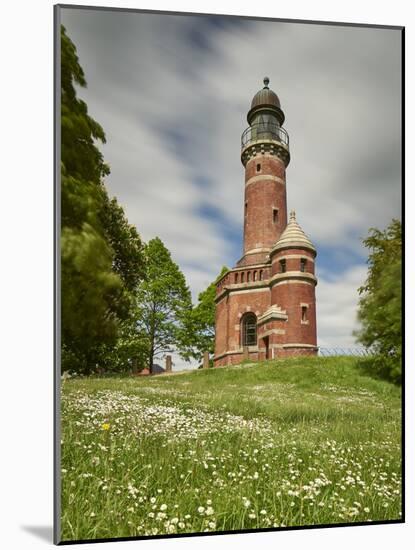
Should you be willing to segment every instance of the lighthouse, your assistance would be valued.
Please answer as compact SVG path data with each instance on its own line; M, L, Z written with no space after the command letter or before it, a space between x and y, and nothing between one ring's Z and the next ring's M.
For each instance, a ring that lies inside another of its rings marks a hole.
M317 355L317 350L315 287L317 283L315 271L316 248L297 222L293 209L287 217L286 171L290 161L289 136L284 127L285 117L277 94L269 88L269 77L264 77L264 86L253 98L247 116L248 126L241 137L241 159L245 172L243 215L244 227L242 256L235 267L221 277L216 284L215 354L214 365L219 366L239 363L245 359L256 361L298 355Z

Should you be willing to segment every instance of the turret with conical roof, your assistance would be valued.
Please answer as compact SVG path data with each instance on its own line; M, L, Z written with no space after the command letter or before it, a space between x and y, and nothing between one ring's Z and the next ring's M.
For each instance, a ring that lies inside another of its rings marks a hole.
M278 250L290 248L304 248L316 252L316 249L308 237L301 228L296 219L296 215L294 209L290 213L290 218L288 224L273 248L271 254Z

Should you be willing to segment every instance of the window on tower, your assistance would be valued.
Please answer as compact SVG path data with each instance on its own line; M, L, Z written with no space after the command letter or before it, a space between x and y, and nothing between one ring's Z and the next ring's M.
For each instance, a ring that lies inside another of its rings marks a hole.
M257 326L256 317L254 313L248 313L243 316L242 321L242 346L255 346L257 343Z
M256 166L256 171L259 172L260 172L261 168L261 164L258 163Z
M280 273L285 273L286 271L286 261L287 260L283 259L279 261L280 265Z
M301 258L300 263L300 270L301 272L305 272L306 270L307 260L305 258Z
M308 307L306 306L302 306L301 309L301 320L303 323L307 322L307 311Z
M277 208L273 208L273 222L276 223L278 222L278 210Z

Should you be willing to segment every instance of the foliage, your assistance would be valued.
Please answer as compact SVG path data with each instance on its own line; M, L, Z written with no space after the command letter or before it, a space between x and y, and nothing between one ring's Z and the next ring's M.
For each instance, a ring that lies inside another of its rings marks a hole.
M144 245L135 227L128 222L123 209L118 203L116 198L109 198L106 193L103 200L103 207L100 214L100 220L103 225L107 239L113 251L113 270L119 275L123 282L125 288L130 292L134 291L137 285L145 276Z
M131 292L144 274L142 242L136 230L128 222L122 209L115 199L110 199L102 179L109 171L97 146L96 141L105 142L105 135L101 126L89 116L86 103L77 97L75 85L86 87L86 80L78 59L75 47L62 25L61 32L61 241L61 275L62 369L88 373L108 364L112 347L116 345L122 325L131 315L132 299Z
M77 97L75 84L81 87L86 87L85 75L80 65L75 46L66 33L65 27L61 25L61 159L66 169L67 173L81 181L90 181L99 184L104 176L109 174L109 167L104 163L102 154L96 146L95 141L106 142L105 134L101 126L89 115L86 103Z
M216 281L229 271L229 267L223 266L219 275L205 290L198 295L198 303L192 310L185 321L186 330L181 334L181 341L186 358L192 358L200 361L204 352L207 351L211 354L214 354L215 329L215 312L216 306L215 302L216 290Z
M159 237L149 240L145 250L146 262L146 278L138 287L136 295L137 319L137 327L138 331L147 335L148 343L146 355L147 359L146 363L151 370L154 358L163 354L173 352L178 346L178 351L181 352L179 334L183 333L185 320L191 312L191 296L184 277L178 266L172 259L170 253Z
M362 344L373 349L376 355L373 361L373 369L382 376L397 383L401 383L402 341L402 303L402 267L401 263L402 249L402 231L401 222L394 219L384 232L372 227L369 235L363 242L370 251L368 262L369 267L367 280L363 286L359 288L360 299L358 317L363 327L356 335Z

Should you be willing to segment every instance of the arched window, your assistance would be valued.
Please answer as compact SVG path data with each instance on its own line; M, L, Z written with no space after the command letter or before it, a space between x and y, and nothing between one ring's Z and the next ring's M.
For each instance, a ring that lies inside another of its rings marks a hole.
M253 281L256 281L257 279L257 273L256 269L253 273Z
M247 282L250 282L250 278L251 272L248 271L247 274Z
M259 280L262 281L263 279L263 270L260 270L259 273Z
M255 314L250 312L244 315L242 319L242 346L255 346L257 343L257 323Z
M235 273L235 276L234 281L236 285L238 282L238 273Z
M241 283L245 283L244 282L245 275L243 271L241 274Z

